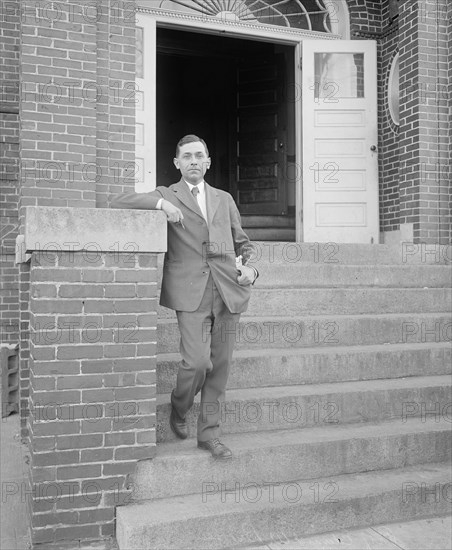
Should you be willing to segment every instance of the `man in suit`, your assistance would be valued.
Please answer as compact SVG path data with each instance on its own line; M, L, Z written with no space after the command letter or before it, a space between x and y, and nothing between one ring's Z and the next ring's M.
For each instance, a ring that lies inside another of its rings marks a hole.
M254 268L246 265L254 248L241 226L239 212L230 194L212 187L205 182L204 176L211 163L206 142L195 135L182 137L177 146L174 164L181 173L181 180L167 188L160 186L150 193L127 193L113 197L111 207L118 208L161 209L166 213L168 221L168 248L165 256L160 304L176 311L181 338L180 349L182 360L178 373L176 386L171 395L170 426L176 435L184 440L187 436L186 414L193 404L195 395L201 390L201 406L197 428L198 447L210 451L215 459L230 459L233 453L218 439L221 410L231 363L234 344L238 334L239 315L246 310L250 295L250 288L259 274Z

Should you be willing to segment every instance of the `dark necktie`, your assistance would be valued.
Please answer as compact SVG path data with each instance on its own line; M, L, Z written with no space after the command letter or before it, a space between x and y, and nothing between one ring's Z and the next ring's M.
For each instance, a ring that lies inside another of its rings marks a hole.
M199 190L200 189L196 186L194 186L191 190L191 192L195 199L202 214L205 219L207 220L204 215L204 213L201 207L200 200L198 200Z

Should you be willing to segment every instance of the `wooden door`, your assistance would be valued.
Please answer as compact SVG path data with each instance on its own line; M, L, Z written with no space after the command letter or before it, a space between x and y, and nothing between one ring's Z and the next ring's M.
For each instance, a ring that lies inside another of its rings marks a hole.
M368 243L379 243L378 149L376 43L372 41L353 41L307 40L302 43L302 120L303 228L303 240L309 242Z
M252 215L279 215L287 213L287 200L284 182L285 174L284 122L285 106L283 94L284 86L284 59L282 54L254 58L247 56L239 63L237 74L236 158L231 158L232 190L241 213Z

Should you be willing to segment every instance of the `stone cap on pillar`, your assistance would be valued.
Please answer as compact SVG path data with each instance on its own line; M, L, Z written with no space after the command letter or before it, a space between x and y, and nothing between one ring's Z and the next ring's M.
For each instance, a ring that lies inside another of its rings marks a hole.
M24 239L24 253L39 250L78 251L89 249L101 252L150 253L162 253L167 251L167 224L166 215L161 210L132 210L92 208L27 206L25 210Z

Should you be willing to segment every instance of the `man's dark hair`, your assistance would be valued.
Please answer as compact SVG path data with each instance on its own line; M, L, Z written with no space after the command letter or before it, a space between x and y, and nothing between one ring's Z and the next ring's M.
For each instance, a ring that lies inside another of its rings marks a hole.
M207 157L209 157L209 153L207 145L205 141L201 138L193 134L189 134L181 138L177 144L176 149L176 158L178 157L180 150L181 147L186 144L194 142L201 142L204 146L206 151Z

